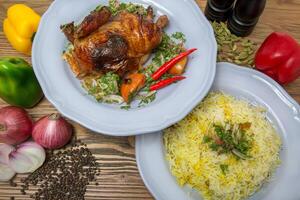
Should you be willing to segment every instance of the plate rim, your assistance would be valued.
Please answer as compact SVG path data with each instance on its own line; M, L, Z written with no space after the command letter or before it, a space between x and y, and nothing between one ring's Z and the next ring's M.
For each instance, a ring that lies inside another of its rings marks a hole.
M71 109L62 105L54 99L56 98L46 89L46 82L37 66L39 66L39 59L35 57L37 46L37 41L41 39L41 28L36 33L35 39L33 44L32 53L32 58L31 58L34 71L44 93L45 98L64 116L96 133L100 133L105 135L116 136L127 136L143 134L149 133L161 130L181 120L206 96L210 89L213 83L214 79L216 75L216 64L212 67L211 71L211 75L207 79L207 85L202 92L194 96L195 101L184 107L186 108L181 110L167 119L162 123L157 123L153 125L145 127L141 127L132 131L133 128L125 130L119 130L115 131L108 127L101 128L100 126L95 126L95 122L86 121L82 121L81 117L77 117ZM208 35L212 43L212 56L211 54L212 63L216 63L217 45L214 35L213 29L204 15L197 4L192 0L184 0L192 4L192 6L197 12L203 20L203 24L207 27ZM57 0L52 3L42 17L41 22L42 23L48 19L50 14L55 11L56 5L65 0Z
M243 71L247 72L247 73L255 75L263 79L270 84L280 91L283 96L296 108L297 108L299 117L300 117L300 106L296 100L277 82L265 74L253 68L246 67L242 66L227 62L217 62L217 68L221 66L221 67L234 68L236 68L236 70ZM218 66L219 64L220 66Z
M300 119L300 106L296 100L292 98L284 88L278 83L268 76L259 71L250 68L237 65L232 63L224 62L218 62L217 65L217 70L219 66L220 67L232 69L245 72L251 74L251 75L255 75L261 78L276 88L280 93L282 95L294 106L297 110L297 114L294 116L298 116ZM135 140L135 149L136 161L139 173L146 187L151 194L155 199L159 199L159 198L152 187L150 187L150 183L148 181L145 177L144 171L142 170L141 161L142 160L141 151L139 151L140 146L142 145L141 143L144 135L137 135L136 139ZM162 130L151 134L157 134L161 135L162 134ZM300 121L297 121L295 118L294 121L300 125Z

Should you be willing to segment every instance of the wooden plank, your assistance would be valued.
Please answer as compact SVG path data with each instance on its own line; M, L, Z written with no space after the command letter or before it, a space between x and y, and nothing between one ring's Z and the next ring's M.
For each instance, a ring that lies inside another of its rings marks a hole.
M94 154L100 164L102 170L100 175L97 179L99 184L97 186L93 183L88 187L88 191L85 199L96 200L104 199L109 200L135 200L142 199L149 200L153 198L144 185L139 175L136 164L134 149L130 144L127 137L110 137L94 133L77 124L73 123L76 134L85 142ZM265 10L254 32L250 37L259 44L262 42L265 37L273 31L284 31L289 33L295 37L300 42L300 23L299 19L300 13L300 0L273 0L268 2ZM52 1L50 0L36 0L32 1L26 0L0 0L0 21L2 22L5 17L7 8L14 3L25 3L33 8L40 14L44 13ZM12 196L19 200L25 200L29 199L29 195L21 195L19 186L14 188L5 183L0 183L0 200L4 200L8 199ZM3 33L2 23L0 23L0 57L5 56L17 56L22 57L30 62L30 58L23 55L15 51L8 43ZM28 110L35 120L37 118L57 111L45 98L37 107ZM300 102L300 78L298 80L285 87L291 96ZM201 8L205 8L206 0L196 0ZM19 183L21 177L25 175L18 175L15 182ZM0 100L0 107L7 105Z

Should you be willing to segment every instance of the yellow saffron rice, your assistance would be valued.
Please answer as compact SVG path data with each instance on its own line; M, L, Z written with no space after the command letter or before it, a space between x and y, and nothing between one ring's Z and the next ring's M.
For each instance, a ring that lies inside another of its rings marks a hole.
M281 140L272 125L265 117L265 110L261 107L251 105L249 102L237 99L229 95L219 92L215 92L209 94L203 102L191 113L182 121L164 131L164 143L166 151L166 158L169 162L171 172L176 178L180 187L186 184L199 191L204 199L209 200L237 200L244 199L258 190L280 163L279 153L281 146ZM251 138L251 147L248 152L249 158L244 160L235 158L237 157L230 153L220 154L210 148L207 144L203 143L203 138L214 123L224 124L229 123L236 124L251 123L251 127L246 132L247 137ZM224 165L228 166L226 173L222 172L220 165Z

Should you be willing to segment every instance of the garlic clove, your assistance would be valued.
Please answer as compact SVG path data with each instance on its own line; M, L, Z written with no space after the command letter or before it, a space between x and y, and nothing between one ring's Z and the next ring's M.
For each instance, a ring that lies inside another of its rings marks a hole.
M19 153L18 150L14 150L16 151L12 151L9 155L9 165L15 172L20 173L26 173L31 172L34 164L33 163L31 159L26 155Z
M8 181L12 178L14 177L15 173L8 165L4 164L0 164L0 181Z
M29 141L17 146L17 149L13 151L9 154L9 163L10 167L18 173L24 173L33 172L40 167L41 167L45 160L46 156L44 149L38 144L34 142Z
M10 153L11 152L15 149L13 146L6 144L1 143L0 146L0 164L6 164L7 166L8 162L8 156Z

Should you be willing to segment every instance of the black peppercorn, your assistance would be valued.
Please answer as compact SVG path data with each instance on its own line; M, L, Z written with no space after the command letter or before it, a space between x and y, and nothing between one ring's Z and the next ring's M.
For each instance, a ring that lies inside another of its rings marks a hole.
M52 199L59 200L84 200L84 197L89 181L96 181L96 177L99 172L99 165L93 155L83 142L79 141L74 141L69 148L58 151L57 153L49 151L47 153L47 159L44 165L26 178L21 180L21 193L25 195L30 185L38 186L38 190L33 194L29 197L36 200L48 200Z

